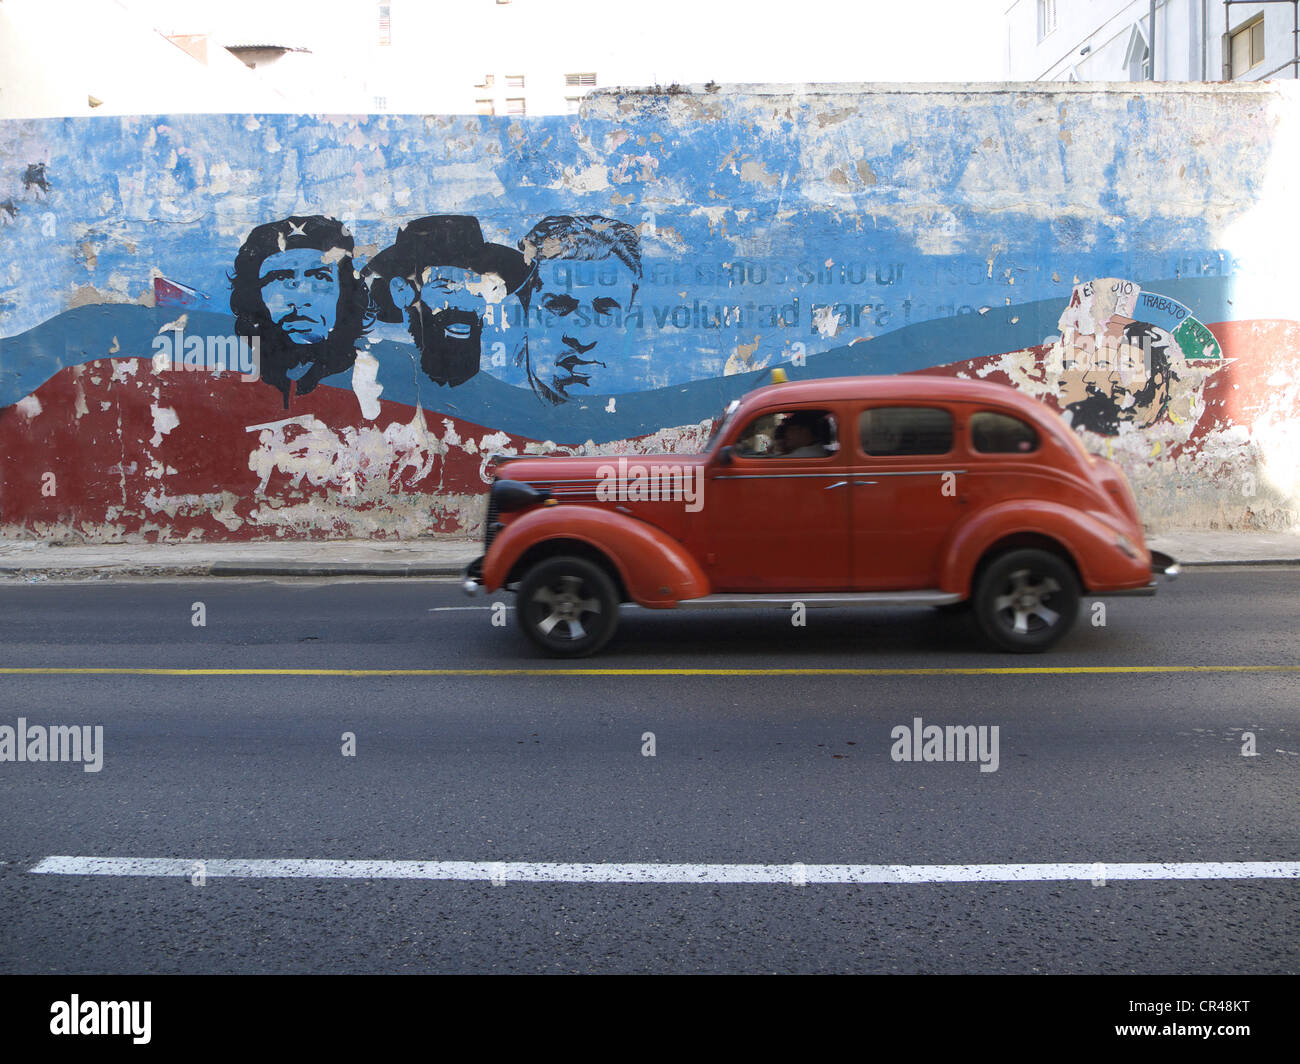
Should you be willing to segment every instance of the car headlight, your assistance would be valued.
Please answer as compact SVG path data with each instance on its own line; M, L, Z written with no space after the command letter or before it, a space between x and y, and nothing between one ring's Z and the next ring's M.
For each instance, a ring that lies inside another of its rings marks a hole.
M1131 559L1138 560L1139 554L1137 550L1130 540L1125 536L1121 534L1116 537L1116 546L1127 555Z

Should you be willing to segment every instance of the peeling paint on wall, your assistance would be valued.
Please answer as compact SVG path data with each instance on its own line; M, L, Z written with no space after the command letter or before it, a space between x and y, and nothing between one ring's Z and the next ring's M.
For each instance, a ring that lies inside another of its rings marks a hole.
M856 90L596 93L577 117L504 120L444 117L180 116L6 123L0 270L0 534L50 538L405 537L476 530L492 453L635 453L700 445L719 410L777 364L796 377L912 372L1001 379L1061 411L1088 446L1121 462L1152 528L1300 528L1300 329L1294 309L1296 228L1292 175L1300 170L1300 96L1283 82L1257 86ZM234 372L219 356L258 340L258 373ZM58 495L41 495L38 471L57 473ZM180 356L157 362L159 337L171 338Z

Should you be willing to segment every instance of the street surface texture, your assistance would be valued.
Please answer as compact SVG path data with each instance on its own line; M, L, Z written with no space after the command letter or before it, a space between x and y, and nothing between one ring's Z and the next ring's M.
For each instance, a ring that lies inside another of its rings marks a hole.
M960 620L929 610L810 610L801 628L782 610L677 614L628 609L607 652L576 663L539 658L514 625L493 627L490 600L465 598L453 581L124 582L0 587L0 726L103 725L102 764L0 762L0 971L36 973L259 972L808 972L1297 973L1300 956L1300 661L1296 633L1300 569L1194 569L1150 599L1108 599L1103 627L1085 597L1076 631L1046 656L989 653ZM998 729L997 771L967 762L894 761L895 728L933 725ZM32 870L52 857L156 859L106 866L92 876L84 860ZM369 670L365 675L238 674L256 669ZM1008 866L1069 865L1070 876L1009 874ZM1118 864L1168 865L1138 879L1120 877ZM727 867L770 866L752 882ZM825 878L823 866L876 868ZM1069 671L1182 666L1194 671ZM767 669L857 671L763 675Z

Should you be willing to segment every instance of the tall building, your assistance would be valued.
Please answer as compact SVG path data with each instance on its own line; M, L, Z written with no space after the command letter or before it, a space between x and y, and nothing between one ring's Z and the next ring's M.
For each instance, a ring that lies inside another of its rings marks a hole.
M1293 0L1251 0L1089 0L1085 4L1066 0L1011 0L1006 11L1008 79L1035 81L1249 81L1280 78L1295 79L1300 73L1297 49L1300 45L1300 5Z

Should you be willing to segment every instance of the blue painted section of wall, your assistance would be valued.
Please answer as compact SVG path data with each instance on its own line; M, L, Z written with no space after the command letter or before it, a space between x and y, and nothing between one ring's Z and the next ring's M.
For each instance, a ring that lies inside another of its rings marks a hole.
M730 400L770 378L768 369L691 381L672 387L616 395L616 415L606 410L611 395L596 395L557 406L538 402L530 390L511 386L483 372L456 389L440 388L421 375L413 358L389 340L372 348L388 366L406 365L409 371L386 376L383 398L451 414L485 426L508 425L517 435L569 445L603 442L651 433L667 425L696 423L716 416ZM808 356L806 365L788 371L800 379L849 375L901 373L1033 347L1055 330L1060 312L1060 299L1039 301L983 315L966 315L903 327L866 344L836 347ZM105 356L87 349L87 336L117 338L122 356L149 357L151 342L162 326L176 319L177 309L106 305L74 309L17 337L0 339L0 406L22 399L61 368ZM1229 287L1223 278L1161 280L1150 287L1183 303L1200 308L1208 321L1229 320ZM231 316L191 311L189 332L228 335L234 326ZM324 380L324 387L350 388L347 373Z
M633 393L722 376L738 347L757 343L757 357L780 362L799 343L811 354L927 321L949 319L965 330L970 313L1063 299L1077 277L1165 278L1202 259L1229 275L1236 267L1218 246L1221 185L1230 176L1238 210L1251 206L1257 171L1231 162L1231 144L1201 142L1178 121L1205 105L1201 97L1178 98L1188 115L1170 115L1168 101L1116 96L1089 111L1077 102L1057 106L1010 93L1005 99L881 96L872 110L833 96L782 110L761 99L718 97L692 109L670 97L607 101L581 120L387 117L330 120L301 116L198 116L29 122L5 136L10 172L39 159L49 175L50 191L21 190L17 214L0 234L13 268L0 291L0 334L14 336L62 313L73 299L140 301L156 274L196 289L195 311L226 312L229 272L240 244L255 225L295 214L318 213L344 221L357 241L357 265L391 243L398 226L430 212L474 214L489 240L513 247L540 218L558 213L598 213L638 227L644 273L630 328L608 328L590 393ZM6 346L0 402L11 402L47 369L77 356L104 357L102 318L80 314L39 345ZM1163 167L1149 157L1155 140L1221 176L1181 184L1178 204L1159 201ZM569 289L599 289L613 276L591 263L566 268ZM834 337L814 329L815 308L840 304L845 319ZM947 344L921 344L903 369L947 360ZM507 346L522 336L521 307L507 300ZM1115 120L1124 122L1124 136L1079 147ZM382 379L386 398L415 399L403 381ZM482 371L521 387L518 373L488 365ZM1010 329L989 347L1007 350L1023 330ZM1034 128L1045 128L1050 147L1026 141ZM143 339L144 320L125 328L133 342ZM612 432L628 434L633 426L615 414ZM401 326L373 336L403 343ZM1093 179L1099 150L1104 156L1100 186ZM1224 108L1223 138L1235 135Z
M794 378L927 371L991 375L1051 405L1128 472L1146 512L1173 527L1293 527L1297 487L1285 479L1300 341L1287 239L1295 210L1276 180L1300 150L1283 137L1296 100L1273 86L1053 88L596 95L576 118L165 116L0 123L0 431L8 450L6 528L37 535L415 535L474 527L485 453L593 445L605 451L699 444L699 426L782 364ZM149 359L174 330L209 340L258 333L274 349L258 383L79 371L95 359ZM47 497L26 472L42 447L81 479L83 498ZM1127 381L1106 359L1142 347L1147 359Z

